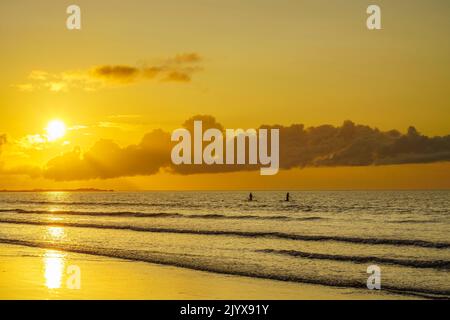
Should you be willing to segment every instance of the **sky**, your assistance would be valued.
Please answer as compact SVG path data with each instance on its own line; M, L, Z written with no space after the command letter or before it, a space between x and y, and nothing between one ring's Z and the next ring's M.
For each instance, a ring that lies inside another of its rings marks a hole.
M449 21L450 3L445 0L374 1L352 0L327 1L321 0L240 0L179 0L129 1L99 0L95 1L7 0L0 3L1 72L0 77L0 189L57 188L97 187L121 190L186 189L438 189L450 188L449 144L434 137L450 135L449 109L450 65ZM303 125L309 142L305 144L298 143L299 136L289 135L289 141L302 147L280 155L292 160L274 177L261 177L258 170L226 172L214 170L184 172L167 164L164 159L168 147L161 143L171 132L196 115L210 115L225 128L258 128L264 125L277 125L288 134L292 125ZM338 135L347 119L354 123L353 138L345 140L325 139L327 143L343 147L316 153L310 144L321 137L318 133L307 128L331 125ZM369 31L366 26L368 4L378 4L382 11L382 30ZM66 29L66 7L74 3L81 8L82 30ZM66 128L64 135L52 141L48 139L48 125L53 119L63 122ZM95 171L86 160L93 152L104 169ZM331 155L342 160L325 163L317 158ZM361 149L362 141L370 141L371 150ZM410 125L417 129L417 135L407 135ZM401 134L393 138L386 133L396 129ZM303 153L308 154L308 161L299 161ZM388 155L384 144L392 145ZM367 154L374 159L362 161ZM141 160L128 161L133 155Z

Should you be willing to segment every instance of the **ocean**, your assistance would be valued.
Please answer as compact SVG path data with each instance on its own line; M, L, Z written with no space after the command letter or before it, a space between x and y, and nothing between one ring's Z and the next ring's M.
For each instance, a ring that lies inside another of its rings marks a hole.
M285 202L285 192L275 191L253 192L254 201L247 201L249 192L36 192L0 193L0 243L53 249L167 265L225 274L367 290L368 266L377 265L381 272L381 291L404 295L450 299L450 191L306 191L290 192L291 201Z

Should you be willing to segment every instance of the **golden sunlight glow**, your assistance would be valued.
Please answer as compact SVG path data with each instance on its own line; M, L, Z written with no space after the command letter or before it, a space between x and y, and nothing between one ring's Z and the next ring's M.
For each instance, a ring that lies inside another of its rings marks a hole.
M61 138L65 135L66 131L66 126L63 121L57 120L54 120L50 121L45 129L47 136L48 141L54 141Z
M60 240L64 238L65 237L65 233L64 228L60 227L48 227L47 229L47 233L50 239L53 240ZM61 218L53 217L55 218L50 218L50 220L55 221L62 220Z
M44 271L45 283L48 289L56 289L61 287L63 273L65 261L65 256L63 253L53 250L47 250L44 256Z

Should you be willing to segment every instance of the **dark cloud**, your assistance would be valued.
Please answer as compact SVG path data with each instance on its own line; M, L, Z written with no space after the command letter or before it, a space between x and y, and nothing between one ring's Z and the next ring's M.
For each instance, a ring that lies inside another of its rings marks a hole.
M308 167L343 166L360 166L423 163L446 161L450 161L450 135L442 137L428 137L420 134L414 127L410 127L405 135L396 130L383 132L375 128L363 125L357 125L350 121L345 121L342 126L325 125L306 128L301 124L294 124L290 126L284 126L276 125L272 126L264 125L259 128L274 129L279 129L280 141L280 169L286 169ZM185 174L220 172L226 172L242 170L259 170L260 165L216 165L212 166L184 165L170 168L175 172ZM202 120L204 129L217 128L223 131L223 127L211 116L196 116L185 122L184 126L192 132L193 120Z
M289 126L260 126L269 129L276 128L280 130L280 169L286 169L313 166L360 166L450 161L450 136L438 137L428 137L420 134L412 126L405 135L395 130L383 132L368 126L355 124L350 121L345 121L342 126L325 125L307 128L300 123ZM100 140L91 149L84 153L78 149L55 158L49 161L43 172L45 177L54 180L81 180L98 178L102 179L118 177L155 174L163 168L174 173L183 174L226 172L249 170L259 170L260 165L182 165L178 166L172 165L170 157L171 150L175 143L170 141L170 133L159 130L146 134L140 143L122 148L110 140ZM203 129L216 128L223 131L223 127L213 116L201 115L186 120L183 127L192 131L194 120L203 120Z
M92 74L97 77L104 78L109 80L130 82L134 80L138 74L139 74L140 70L134 67L123 65L115 65L111 66L106 64L105 66L100 66L96 67L92 70Z
M88 91L94 91L111 85L115 86L123 84L129 84L136 83L140 81L151 80L163 82L169 82L186 83L191 82L194 74L202 70L201 63L203 60L199 53L182 53L162 60L157 63L150 64L142 64L138 66L117 64L118 65L102 65L94 66L88 70L66 71L58 73L51 73L40 70L33 70L28 77L28 82L20 84L13 85L21 91L48 90L55 92L65 92L71 89L80 89Z
M357 125L350 121L346 121L342 126L338 127L327 125L316 127L306 128L302 125L293 125L289 127L277 126L280 130L280 163L282 168L287 168L313 166L359 166L434 162L450 160L450 136L440 137L427 137L419 134L415 128L410 127L406 135L394 130L385 132L363 125Z
M77 148L70 152L57 157L49 161L44 170L44 177L58 181L77 180L83 180L99 178L104 179L126 176L149 175L157 173L161 167L169 166L170 160L170 134L160 130L156 130L145 135L139 144L129 146L122 148L115 143L109 140L100 140L87 152L83 153Z
M196 53L186 53L182 54L179 54L172 58L167 59L157 64L149 66L145 65L141 67L137 67L124 65L108 65L98 66L92 69L91 74L95 77L118 82L132 82L141 79L158 79L164 82L191 82L193 74L201 70L201 67L198 65L202 60L201 56Z
M196 115L186 120L182 125L182 127L187 129L191 132L193 132L194 128L194 121L202 121L202 125L203 131L213 128L218 129L221 131L225 130L223 126L218 122L216 121L215 117L214 117L210 115Z

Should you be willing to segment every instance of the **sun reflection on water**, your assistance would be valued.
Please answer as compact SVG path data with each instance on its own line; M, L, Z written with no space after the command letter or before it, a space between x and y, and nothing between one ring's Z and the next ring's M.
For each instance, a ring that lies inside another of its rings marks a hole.
M45 284L47 288L52 289L56 289L61 288L62 279L64 270L65 260L65 254L61 252L54 250L46 250L44 257L44 270Z
M50 239L53 240L60 240L64 238L65 236L65 232L63 227L58 227L52 226L47 228L47 233Z
M43 259L44 269L45 284L47 288L52 289L56 289L61 288L62 279L64 270L65 262L65 257L66 255L62 252L55 250L49 250L51 249L45 251ZM56 243L61 240L65 237L65 231L63 227L51 226L47 228L47 239L54 243Z

